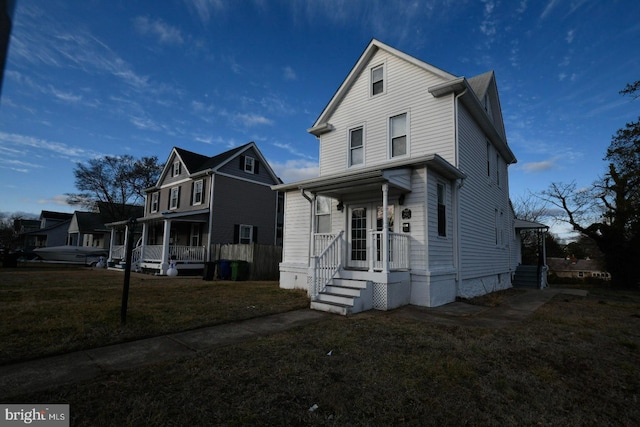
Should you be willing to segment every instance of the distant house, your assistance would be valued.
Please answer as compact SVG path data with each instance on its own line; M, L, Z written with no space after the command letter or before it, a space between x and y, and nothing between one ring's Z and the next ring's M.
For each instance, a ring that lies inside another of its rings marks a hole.
M571 257L566 258L547 258L547 263L549 270L549 275L554 275L558 278L585 279L611 280L611 275L603 269L600 262L592 259L578 259Z
M285 224L283 258L280 268L280 287L306 289L312 299L312 308L345 314L371 309L387 310L407 304L432 307L510 287L513 275L519 262L513 212L510 207L508 166L517 161L507 141L495 75L491 71L469 78L453 75L376 40L372 40L308 132L319 138L319 177L272 187L285 193Z
M49 211L42 210L40 215L37 228L27 231L25 230L22 235L24 239L23 247L26 251L34 248L49 247L65 245L67 243L68 229L74 214Z
M216 255L211 252L212 244L249 244L280 245L282 240L282 226L281 199L271 186L282 182L275 174L255 143L251 142L214 156L207 156L176 147L172 149L157 184L146 190L145 214L136 220L142 227L142 237L134 252L134 261L139 270L165 275L172 259L179 265L179 270L202 270L206 261L216 261ZM109 262L117 262L124 259L124 243L112 245ZM115 237L116 231L130 226L125 222L109 224Z
M71 219L67 232L67 245L108 249L110 244L111 230L106 224L113 222L114 220L106 207L104 202L97 202L92 212L79 211L75 211ZM143 206L127 205L125 209L127 217L137 217L142 215L144 211ZM124 220L125 218L117 218Z

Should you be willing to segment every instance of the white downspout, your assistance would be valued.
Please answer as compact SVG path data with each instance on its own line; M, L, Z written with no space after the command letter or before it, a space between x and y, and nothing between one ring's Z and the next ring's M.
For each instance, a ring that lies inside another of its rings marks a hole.
M457 287L459 288L461 277L461 267L460 222L460 214L459 193L464 181L461 179L459 183L452 193L455 197L454 201L455 205L455 209L453 211L455 218L453 222L454 230L454 263L456 274L456 279ZM459 98L466 94L468 89L466 89L454 97L454 148L455 164L456 168L460 168L459 147L459 106L458 108ZM459 292L456 289L456 294Z

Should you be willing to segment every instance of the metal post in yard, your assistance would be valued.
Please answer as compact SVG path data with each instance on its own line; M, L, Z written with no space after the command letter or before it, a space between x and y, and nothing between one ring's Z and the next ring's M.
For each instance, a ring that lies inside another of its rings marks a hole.
M126 325L126 317L128 301L129 287L131 270L131 266L133 246L133 233L136 223L136 218L130 218L127 227L127 242L125 260L125 265L124 280L121 309L121 324Z

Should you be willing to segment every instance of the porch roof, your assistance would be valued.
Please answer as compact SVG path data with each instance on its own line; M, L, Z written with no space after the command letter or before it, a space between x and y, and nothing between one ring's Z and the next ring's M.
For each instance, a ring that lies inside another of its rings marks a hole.
M383 183L387 183L400 192L407 193L411 191L411 183L410 176L412 168L426 166L448 179L463 179L467 176L436 153L424 156L392 162L365 168L353 169L343 172L291 183L272 186L273 190L279 191L304 190L317 194L321 194L336 198L342 195L352 193L359 193L376 188Z
M515 219L514 222L514 227L516 230L537 229L549 229L549 226L542 224L537 222L519 219Z

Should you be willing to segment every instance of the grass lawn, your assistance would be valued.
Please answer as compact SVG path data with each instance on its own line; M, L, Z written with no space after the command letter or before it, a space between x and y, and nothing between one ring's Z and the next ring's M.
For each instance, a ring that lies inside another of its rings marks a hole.
M640 293L591 289L588 298L558 295L522 323L506 328L494 329L473 326L473 318L465 318L458 327L404 317L398 311L382 312L372 311L349 317L333 316L308 326L203 353L196 357L160 363L133 371L104 374L95 380L13 398L14 402L70 403L73 426L142 425L395 425L518 425L573 426L640 425ZM161 286L165 282L145 283L139 286Z
M147 337L308 307L309 301L304 291L288 291L280 289L277 282L203 281L201 277L163 277L131 273L126 326L121 326L120 319L123 283L123 272L78 267L71 268L58 265L36 264L36 267L22 267L0 271L0 364Z

